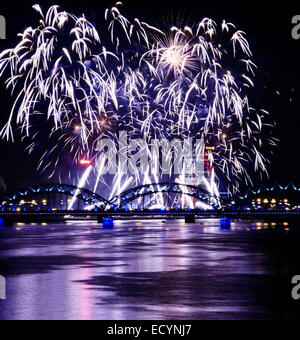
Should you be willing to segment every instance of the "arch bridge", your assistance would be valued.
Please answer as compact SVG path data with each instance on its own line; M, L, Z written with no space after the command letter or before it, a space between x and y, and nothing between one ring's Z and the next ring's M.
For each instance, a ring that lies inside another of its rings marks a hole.
M92 210L97 208L104 209L123 209L131 205L136 201L139 202L135 209L155 208L160 203L161 207L170 208L182 208L180 198L184 197L190 199L194 203L200 203L217 209L222 207L222 202L221 198L211 194L204 188L200 186L195 186L176 183L154 183L133 188L126 191L115 197L110 202L101 196L86 189L77 187L72 185L58 184L45 184L30 186L15 192L2 198L2 210L15 210L17 208L22 211L53 210L86 210L88 207ZM167 198L163 200L161 194L167 194ZM73 203L72 209L68 209L73 199ZM178 198L171 202L171 194L173 199Z
M96 218L104 223L104 217L108 220L112 218L149 217L165 216L172 217L185 217L187 223L194 223L196 217L211 217L225 219L226 225L231 218L245 219L270 218L300 218L300 209L283 209L276 207L272 209L264 205L258 209L234 209L226 200L212 194L202 187L175 183L154 183L130 189L117 196L110 201L86 189L70 185L58 184L46 184L30 186L0 199L0 226L11 226L15 222L49 221L64 220L69 217L80 218ZM166 201L163 210L151 203L154 197L157 202L157 196L164 193L192 198L194 203L198 202L209 205L212 210L206 210L200 207L188 209L179 205L170 207ZM296 193L300 193L300 189L291 183L286 186L276 185L272 187L261 186L257 191L249 189L245 195L236 198L242 202L256 195L269 194L279 190L283 192L291 191ZM126 209L133 201L138 201L139 205L133 211ZM70 202L74 201L74 205L69 210ZM147 205L143 204L148 200Z
M38 185L29 186L14 193L3 197L2 200L2 209L7 210L11 210L18 206L22 211L35 210L67 210L73 199L74 200L74 204L73 208L79 210L83 210L88 206L106 207L111 203L101 196L89 190L71 185L59 184L42 184Z
M133 188L125 191L119 195L114 197L111 201L112 207L123 208L131 204L135 201L139 201L137 207L139 209L154 206L158 203L162 205L162 200L158 195L166 193L169 195L171 194L175 195L188 197L193 199L197 202L203 203L208 206L212 206L219 209L222 205L222 201L220 197L213 195L204 188L200 186L195 186L177 183L151 183L153 184L144 185ZM163 200L164 205L171 208L171 203L167 200L165 201Z

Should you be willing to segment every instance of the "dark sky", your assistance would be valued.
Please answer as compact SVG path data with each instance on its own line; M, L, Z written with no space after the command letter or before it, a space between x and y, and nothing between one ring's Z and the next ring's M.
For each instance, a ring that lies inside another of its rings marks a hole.
M299 127L300 91L300 41L293 40L291 36L292 25L291 20L294 15L300 14L300 3L288 0L280 3L260 1L205 1L185 0L179 2L164 0L136 1L130 0L125 2L125 14L130 17L138 17L155 24L162 22L167 18L178 14L191 22L208 16L219 22L224 19L233 22L239 28L246 32L255 56L255 60L260 70L259 81L266 84L267 90L260 94L260 106L269 110L277 124L276 134L281 141L275 152L270 169L270 182L279 181L284 183L293 181L300 185L298 154L300 132ZM10 189L45 180L43 177L37 174L35 168L36 160L24 153L21 145L0 141L0 176L4 178ZM0 5L0 15L5 15L7 22L7 40L0 42L0 50L14 46L17 41L16 33L23 31L28 25L35 25L37 17L31 7L35 2L25 0L21 2L6 1ZM68 11L77 14L85 13L90 20L94 21L98 18L102 19L105 7L113 5L114 1L101 0L95 1L88 0L72 1L38 1L44 8L48 5L58 4ZM0 91L0 121L1 127L8 116L10 102L8 94L1 84ZM280 92L281 96L276 95L276 91Z

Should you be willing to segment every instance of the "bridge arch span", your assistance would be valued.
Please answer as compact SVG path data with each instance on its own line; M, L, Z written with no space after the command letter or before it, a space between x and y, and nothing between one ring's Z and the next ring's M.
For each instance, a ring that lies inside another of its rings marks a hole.
M111 201L111 203L114 207L123 208L127 205L139 199L142 199L148 196L155 195L160 193L164 193L171 194L169 193L177 194L194 198L196 201L204 203L211 206L220 208L222 203L220 197L215 196L210 193L204 188L200 186L195 186L177 183L151 183L153 184L144 185L133 188L125 191L119 195L114 197Z
M32 201L37 206L36 197L44 197L45 199L40 203L47 206L48 201L52 200L52 209L56 204L62 211L61 207L62 201L66 211L69 203L72 198L79 202L83 202L80 207L88 205L91 206L103 207L111 205L109 204L111 203L101 196L87 189L77 187L72 185L62 184L41 184L39 185L33 185L17 191L9 195L4 196L1 200L3 205L9 206L20 205L26 206L27 203L32 205ZM76 209L76 203L73 208Z

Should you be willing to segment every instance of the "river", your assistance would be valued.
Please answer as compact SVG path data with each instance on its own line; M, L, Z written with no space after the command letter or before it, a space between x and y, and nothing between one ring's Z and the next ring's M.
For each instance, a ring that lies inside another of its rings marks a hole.
M103 229L97 223L85 222L62 225L19 225L0 230L0 275L6 278L6 300L0 300L0 320L87 320L161 320L236 319L300 319L300 301L294 301L291 296L292 277L300 274L300 230L296 224L269 222L232 222L231 229L221 228L218 219L198 220L196 224L186 224L180 220L116 221L114 229Z

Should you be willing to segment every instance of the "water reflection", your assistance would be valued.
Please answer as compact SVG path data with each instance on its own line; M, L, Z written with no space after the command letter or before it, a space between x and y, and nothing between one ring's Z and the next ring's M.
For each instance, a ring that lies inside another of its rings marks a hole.
M194 225L187 225L177 220L135 221L116 221L114 230L104 230L95 224L42 225L28 226L19 224L10 229L0 229L1 241L0 274L7 276L7 301L0 301L0 319L197 319L282 318L299 316L290 302L290 277L300 273L299 231L287 222L232 222L230 228L222 228L218 220L200 220ZM272 298L276 293L277 299Z

